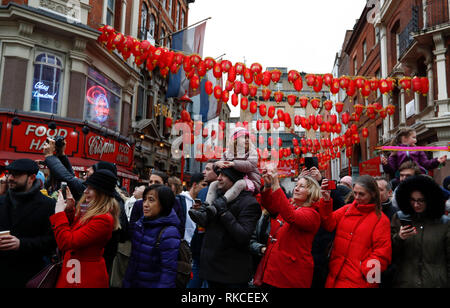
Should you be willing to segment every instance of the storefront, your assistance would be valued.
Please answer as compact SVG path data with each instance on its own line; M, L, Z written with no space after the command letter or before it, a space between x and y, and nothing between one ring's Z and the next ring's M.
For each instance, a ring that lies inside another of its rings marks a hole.
M43 147L47 138L53 138L56 136L63 136L67 142L65 153L68 157L76 176L80 176L91 166L99 161L106 161L116 164L121 185L130 191L130 187L131 181L138 181L139 177L132 172L134 161L134 145L130 145L122 138L116 135L114 136L108 135L103 131L87 126L83 123L71 122L67 120L56 120L52 121L57 125L54 129L49 128L49 121L48 117L43 118L36 115L23 115L15 116L20 120L20 124L13 125L14 114L7 112L0 112L0 166L6 166L16 159L25 158L29 158L38 161L44 160Z

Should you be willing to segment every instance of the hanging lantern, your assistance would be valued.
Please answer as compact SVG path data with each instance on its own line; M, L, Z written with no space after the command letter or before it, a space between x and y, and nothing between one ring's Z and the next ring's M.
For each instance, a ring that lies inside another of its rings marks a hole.
M420 78L421 86L421 91L420 91L423 96L427 96L427 95L429 91L429 81L427 77L422 77Z
M301 78L301 76L299 72L295 70L291 70L290 72L289 70L288 77L288 82L293 83L297 80Z
M244 63L239 62L238 61L235 65L236 74L239 75L243 75L244 72L246 67Z
M262 73L263 67L262 69L262 65L258 63L253 63L250 68L250 69L253 73L255 75Z
M232 67L233 67L231 62L228 60L223 60L220 62L221 68L223 73L228 73L231 68Z
M258 105L256 101L252 101L250 104L250 111L253 115L254 114L258 111Z
M280 123L278 122L280 122L278 118L274 118L273 120L273 124L272 122L274 128L277 129L280 127Z
M214 67L216 63L215 59L211 58L212 57L207 57L207 59L206 57L204 61L207 71L208 71L214 68Z
M371 93L370 81L365 81L363 86L360 90L362 96L367 99L367 98Z
M284 96L283 92L279 91L278 91L274 93L274 97L276 102L279 103L283 101Z
M345 90L349 87L350 83L350 78L347 76L343 76L339 78L340 88Z
M399 80L399 84L401 88L405 91L409 93L411 89L412 85L412 81L411 77L410 77L404 76L406 77L403 77Z
M336 94L339 93L340 87L340 79L338 78L333 78L333 79L330 86L330 91L332 94Z
M222 91L221 99L223 103L227 104L229 100L229 91L225 90Z
M187 110L183 109L180 114L181 118L181 121L185 123L191 121L191 118L189 112Z
M214 67L213 68L213 74L216 79L220 79L222 78L223 70L222 72L222 67L220 63L215 63Z
M312 107L316 110L320 107L320 99L316 98L312 98L314 99L311 99L310 103Z
M244 79L247 84L249 84L253 83L253 81L254 73L248 68L247 67L244 71Z
M266 131L270 131L271 127L271 124L269 120L264 120L264 127Z
M390 93L394 90L395 86L395 84L396 80L390 77L389 76L386 80L386 81L388 85L388 92Z
M303 87L303 83L302 78L300 78L296 79L293 83L294 87L296 91L301 92L301 91Z
M236 94L240 94L242 90L242 83L239 81L235 81L233 85L234 89L234 93Z
M301 124L301 117L300 115L296 115L294 118L294 122L295 126L300 126Z
M205 92L206 92L208 96L212 95L214 91L213 84L212 82L208 80L208 81L205 82Z
M360 118L361 115L356 113L357 112L353 112L350 118L351 121L355 122L359 122Z
M389 85L387 81L385 80L387 79L381 79L379 85L379 89L381 93L381 94L385 94L389 92Z
M222 92L223 92L221 87L217 85L214 88L213 93L214 91L214 97L218 100L220 100L222 96Z
M336 123L336 127L334 131L336 134L341 134L342 129L342 125L340 123Z
M277 83L280 81L282 74L282 72L280 70L276 69L271 71L271 78L272 82Z
M333 80L333 75L329 73L323 75L323 82L326 86L331 87Z
M262 85L264 76L263 75L261 72L260 74L256 74L254 77L254 82L258 87Z
M368 139L366 138L369 136L369 132L368 128L363 128L362 131L362 135L364 139Z
M295 147L299 146L299 143L297 139L295 138L293 138L292 141L293 146Z
M173 123L173 119L171 118L166 118L165 121L165 125L167 128L171 128Z
M320 126L321 124L322 126L323 120L323 116L320 114L316 116L316 124Z
M272 75L271 71L266 71L261 75L263 76L262 81L262 85L266 87L268 87L270 84L272 79Z
M386 107L386 112L387 112L389 116L393 116L395 113L395 106L391 104Z
M350 116L348 112L344 112L341 116L342 123L346 125L349 124L350 118Z
M356 114L361 115L363 113L364 107L364 106L360 104L357 104L353 106L356 113Z
M243 96L241 99L241 108L243 111L247 110L248 106L248 101L247 97Z
M355 85L357 89L362 89L364 87L365 81L366 81L364 77L358 76L355 79Z
M294 106L297 100L297 96L295 95L288 95L287 100L290 106Z
M257 96L257 92L258 88L256 85L250 84L249 87L249 93L250 97L255 97Z
M270 89L266 88L265 88L263 89L262 90L262 96L264 101L268 101L270 99L272 91Z
M385 119L387 117L387 113L386 109L383 109L379 111L379 114L382 119Z
M256 123L256 127L257 131L260 131L263 127L263 121L261 120L257 120ZM262 137L261 135L260 137Z
M237 74L236 73L235 67L233 65L228 71L228 78L227 80L234 83L236 79Z
M275 108L274 106L270 106L268 110L268 117L272 119L273 117L274 119L275 113Z
M323 82L323 77L319 75L317 75L315 79L314 86L313 85L313 90L317 93L321 91L322 90Z
M246 83L242 83L241 95L242 94L244 96L248 96L250 94L249 91L250 93L249 89L249 85Z
M231 95L231 104L235 107L239 104L238 97L236 94L237 93L233 93L233 95Z
M312 126L315 125L316 121L316 116L312 114L309 116L309 121Z
M259 112L261 116L261 117L265 117L267 113L267 108L265 104L261 104L259 107Z
M333 107L333 102L330 100L326 100L323 104L323 105L327 111L330 111Z
M340 114L343 110L344 106L344 103L342 102L338 102L335 104L335 108L336 112Z
M284 121L284 111L280 109L277 111L277 116L279 121Z
M306 108L309 101L309 98L305 96L303 96L299 98L300 104L302 108Z
M190 80L190 88L195 91L200 87L200 77L196 74L194 74Z
M314 74L307 74L305 77L306 82L309 87L313 87L315 85L316 77Z
M350 101L356 93L356 85L354 80L350 80L346 90L347 95L350 97Z
M330 116L330 123L331 125L335 125L337 122L337 115L333 114L331 115Z
M225 84L225 90L230 91L232 91L234 88L234 83L229 81L228 79Z
M284 121L285 125L288 129L292 127L292 120L289 113L284 113Z

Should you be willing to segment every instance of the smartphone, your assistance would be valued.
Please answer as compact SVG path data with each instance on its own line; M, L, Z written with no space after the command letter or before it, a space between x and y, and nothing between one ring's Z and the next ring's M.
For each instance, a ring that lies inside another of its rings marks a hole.
M318 168L318 158L316 157L306 157L305 160L305 166L307 170L312 169L310 168L314 167Z
M0 237L7 236L11 235L10 234L10 231L0 231Z
M333 180L328 180L328 184L326 189L329 190L336 190L337 186L337 181Z
M61 189L63 196L64 200L66 200L66 193L67 183L65 182L61 182Z
M402 219L404 220L400 220L401 226L405 227L408 226L413 227L412 222L411 220L406 220Z

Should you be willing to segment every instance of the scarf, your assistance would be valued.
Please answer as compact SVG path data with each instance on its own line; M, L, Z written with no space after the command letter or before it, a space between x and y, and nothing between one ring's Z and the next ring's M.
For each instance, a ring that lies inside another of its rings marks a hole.
M25 203L29 200L33 198L33 197L36 193L40 193L40 183L37 181L35 181L30 189L30 190L22 192L15 192L10 189L7 192L7 197L9 200L11 204L13 210L16 210L19 205Z

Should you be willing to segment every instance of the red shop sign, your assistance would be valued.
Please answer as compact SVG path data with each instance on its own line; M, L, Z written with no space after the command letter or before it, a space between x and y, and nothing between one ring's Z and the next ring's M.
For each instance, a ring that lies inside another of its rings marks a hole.
M65 154L69 156L73 156L73 154L78 152L79 139L80 133L76 130L77 126L57 123L57 129L49 129L46 122L34 121L30 121L23 118L21 125L15 126L11 126L11 133L9 141L9 147L15 150L15 152L22 153L30 153L43 154L43 147L47 138L53 138L57 136L61 136L65 138L67 143L66 147Z
M381 176L380 166L381 162L381 157L377 157L375 158L362 163L360 163L360 175L369 175L374 177Z
M106 161L112 162L119 165L126 167L131 167L133 162L133 148L129 145L120 143L115 140L98 135L99 134L90 133L85 136L84 149L84 157L90 159Z

